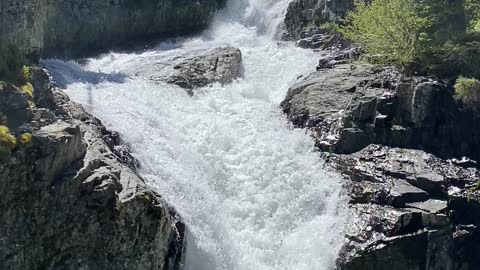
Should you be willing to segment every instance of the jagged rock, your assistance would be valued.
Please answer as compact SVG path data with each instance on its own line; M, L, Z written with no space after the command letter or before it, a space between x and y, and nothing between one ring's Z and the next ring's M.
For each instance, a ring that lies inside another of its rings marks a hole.
M407 203L406 206L412 208L416 208L423 211L434 214L447 212L446 211L448 206L446 201L431 199L428 200L423 202L421 202Z
M415 187L404 180L396 180L394 184L390 191L389 198L391 205L398 207L403 207L407 203L416 202L420 202L425 201L428 197L428 193L425 191Z
M0 82L0 93L1 97L0 102L0 114L5 116L7 119L7 123L10 128L16 128L26 122L30 120L32 116L32 112L29 103L29 99L28 95L19 89L19 88L7 83Z
M349 184L351 200L350 207L353 211L354 221L347 231L348 240L338 261L338 269L384 269L384 267L406 270L421 269L457 269L455 265L465 265L466 269L475 269L479 267L478 260L468 252L469 246L474 246L470 239L477 239L479 231L475 229L469 230L460 236L466 226L478 227L480 220L480 194L476 189L480 179L480 171L475 168L464 168L449 160L444 160L419 150L393 148L377 145L371 145L356 153L347 155L323 154L330 164L350 180ZM467 265L463 261L468 261Z
M175 84L183 88L189 89L192 94L191 89L198 87L202 87L215 82L218 82L222 84L227 84L242 76L242 56L239 49L231 47L223 47L205 51L203 51L197 55L184 57L178 64L173 65L174 73L165 79L169 83Z
M284 111L295 126L312 128L318 147L322 150L337 153L353 153L373 143L406 148L423 149L445 158L466 156L474 160L480 160L480 152L474 149L480 149L480 129L474 128L480 125L480 117L462 108L453 97L453 91L448 84L423 77L405 77L394 69L384 69L369 65L341 64L329 69L322 69L307 76L290 88L285 99L281 104Z
M345 16L347 12L353 8L354 0L339 0L335 1L325 0L295 0L290 3L286 13L285 22L286 33L285 38L292 40L297 40L303 38L308 38L317 33L317 29L321 26L327 23L336 21Z
M119 140L101 124L99 120L86 113L80 106L70 101L66 95L54 88L48 82L36 81L40 91L54 91L49 94L40 92L39 104L50 108L32 108L36 121L35 125L26 118L22 126L28 128L33 135L32 141L27 144L17 146L8 157L0 162L0 189L5 191L0 200L0 268L5 269L144 269L178 269L181 260L185 227L175 212L158 194L149 189L134 169L135 163L123 163L124 160L135 160L117 155L116 145ZM4 96L5 92L0 92L0 100L4 100ZM45 80L50 76L39 76L40 80ZM21 130L11 130L15 135ZM53 103L47 101L52 97Z
M32 80L32 85L34 89L34 101L35 105L39 108L44 108L53 111L55 107L55 102L52 89L51 80L50 76L44 69L36 67L32 67L29 69L30 77L31 82Z

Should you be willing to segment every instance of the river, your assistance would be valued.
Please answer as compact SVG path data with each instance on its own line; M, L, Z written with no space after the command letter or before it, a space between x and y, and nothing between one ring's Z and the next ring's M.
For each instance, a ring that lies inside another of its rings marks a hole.
M301 75L313 71L318 58L315 52L298 48L293 44L277 41L278 29L289 1L253 0L231 0L208 29L198 37L166 42L148 50L134 53L109 53L90 59L83 65L55 60L43 60L44 64L73 100L84 105L87 110L102 120L108 128L119 132L141 164L140 172L151 186L161 194L181 215L188 229L185 269L196 270L333 270L336 257L344 241L344 227L348 219L347 200L340 177L326 169L323 161L314 150L314 142L307 131L293 128L281 112L279 105L289 87ZM226 44L239 48L243 55L244 77L231 84L223 86L219 84L198 89L192 98L177 86L151 81L146 77L138 76L138 71L148 69L156 63L197 50L222 46Z

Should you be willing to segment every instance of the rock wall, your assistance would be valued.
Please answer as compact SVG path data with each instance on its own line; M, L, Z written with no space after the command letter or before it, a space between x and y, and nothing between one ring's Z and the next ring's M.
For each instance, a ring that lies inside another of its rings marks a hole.
M48 74L43 69L33 68L29 71L29 80L34 89L33 95L24 89L3 83L0 87L0 125L8 125L13 137L17 138L16 143L6 144L7 135L0 133L0 189L2 193L0 203L0 269L83 269L87 270L104 269L178 269L183 247L184 226L174 210L157 194L148 188L139 175L135 172L136 162L128 153L128 149L120 144L118 135L107 131L100 121L84 111L82 107L70 101L66 95L51 86ZM4 132L6 127L0 126Z
M453 96L453 89L449 83L424 77L407 77L394 69L365 64L346 63L348 52L338 54L333 53L320 60L318 71L304 77L289 89L287 96L281 105L288 117L296 126L309 128L327 162L346 178L351 199L350 204L354 219L347 232L347 242L338 261L338 269L347 270L352 269L445 270L462 269L469 270L480 269L480 260L471 252L478 249L480 219L479 196L480 171L478 167L480 143L480 117L474 112L464 108Z
M134 39L152 36L173 35L200 30L208 24L217 9L224 4L224 0L83 0L79 1L71 0L58 1L52 0L0 0L0 60L0 73L7 65L14 65L13 61L19 61L19 56L26 56L26 60L34 61L41 55L46 57L55 56L63 56L68 57L80 55L92 50L104 48ZM7 60L14 54L16 59Z
M296 40L308 37L316 32L318 27L325 23L338 21L338 19L343 18L349 10L352 10L354 1L352 0L295 0L290 3L288 8L285 20L286 33L285 38L291 40Z

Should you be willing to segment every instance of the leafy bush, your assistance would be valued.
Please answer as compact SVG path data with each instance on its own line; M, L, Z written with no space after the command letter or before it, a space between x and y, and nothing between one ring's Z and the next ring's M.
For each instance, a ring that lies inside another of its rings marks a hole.
M25 145L29 144L32 140L33 139L33 135L30 133L23 133L20 137L20 141L19 141L21 145Z
M455 77L461 74L463 76L480 78L480 38L476 37L472 37L468 39L456 42L448 42L433 49L429 55L425 57L424 63L427 73L435 74L435 75L443 77Z
M16 146L16 142L17 144L16 138L12 135L10 134L10 130L5 126L0 126L0 146L5 148L9 150L13 150Z
M480 32L480 2L477 0L465 0L465 12L468 25L470 31L475 32Z
M430 20L424 17L420 16L419 8L414 0L372 0L371 2L366 0L355 0L355 10L348 13L343 25L339 27L339 31L348 39L360 45L377 63L386 64L394 64L402 66L407 66L414 62L422 56L426 50L429 41L428 36L425 31L431 24Z
M457 99L461 100L466 107L476 111L480 110L480 81L472 78L459 77L456 82L454 86Z

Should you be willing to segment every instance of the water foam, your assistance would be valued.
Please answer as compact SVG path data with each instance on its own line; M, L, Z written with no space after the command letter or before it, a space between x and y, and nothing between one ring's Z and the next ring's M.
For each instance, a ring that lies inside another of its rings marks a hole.
M150 185L161 193L177 210L184 219L189 231L185 268L192 270L332 270L337 254L344 240L343 227L348 217L346 207L347 199L344 194L340 177L326 169L323 162L314 151L314 143L307 131L291 128L278 107L288 88L300 74L308 73L316 63L314 52L294 47L290 44L278 44L270 38L289 1L254 0L238 2L232 0L224 13L204 35L172 45L162 44L154 50L138 54L111 53L90 61L84 68L72 63L49 60L43 63L54 72L54 77L63 82L70 97L83 105L91 112L102 119L109 128L119 131L126 142L131 145L135 155L142 164L141 172ZM226 43L241 48L244 60L245 77L227 86L215 85L201 89L194 97L189 97L182 89L171 85L151 82L146 78L134 76L137 70L147 68L153 63L193 49L214 47ZM238 7L236 15L227 20L225 14L230 14Z

